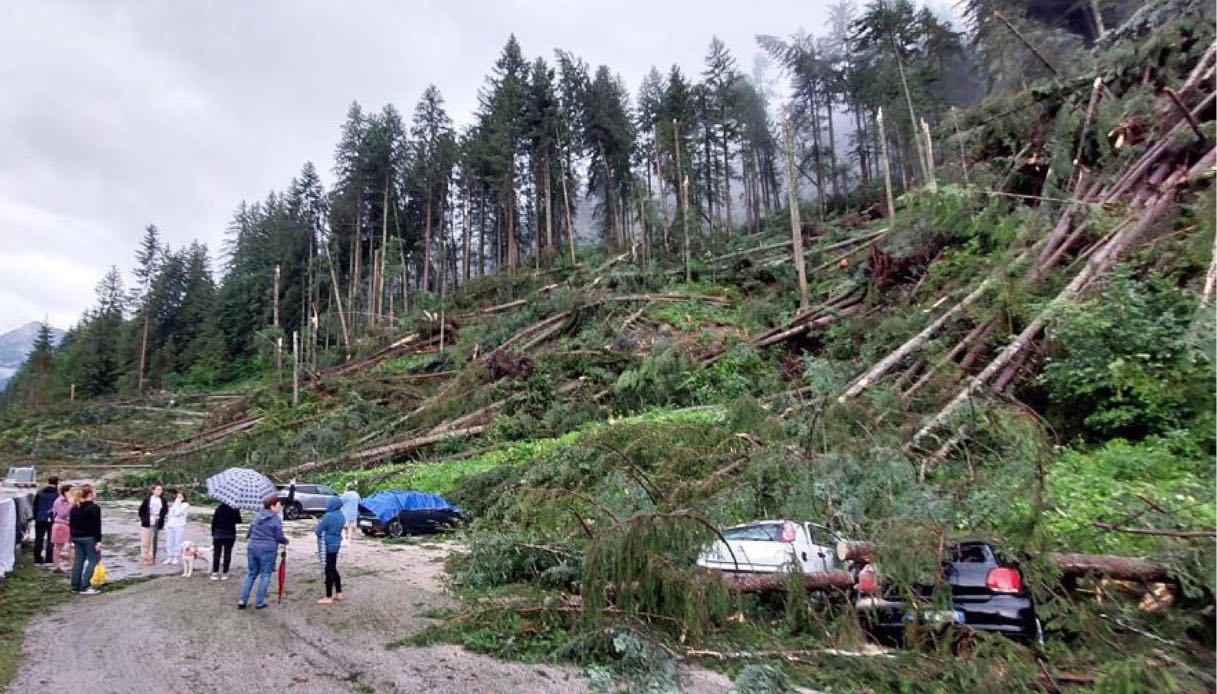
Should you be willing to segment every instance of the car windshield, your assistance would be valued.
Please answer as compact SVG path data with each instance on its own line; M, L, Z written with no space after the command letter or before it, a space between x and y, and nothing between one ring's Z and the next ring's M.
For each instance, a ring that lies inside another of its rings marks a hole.
M325 495L338 496L337 492L327 486L323 485L318 485L318 492Z
M783 527L782 523L762 523L730 528L723 531L723 537L727 540L758 541L771 541L776 542L781 540Z

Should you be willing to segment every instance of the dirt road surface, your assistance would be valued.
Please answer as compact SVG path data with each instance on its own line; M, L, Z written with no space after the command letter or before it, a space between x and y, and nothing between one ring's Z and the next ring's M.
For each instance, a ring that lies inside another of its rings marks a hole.
M187 579L176 566L141 567L135 502L104 502L104 561L112 578L149 579L95 596L79 596L31 624L23 648L21 665L10 692L86 691L92 694L127 694L154 688L159 692L228 693L275 687L297 694L345 692L454 692L587 692L587 683L574 668L504 662L448 645L386 649L387 644L418 633L435 621L423 615L454 603L441 584L442 562L453 547L442 543L389 544L361 537L339 555L346 600L330 607L315 604L324 589L310 520L285 523L289 537L287 590L281 604L275 604L272 578L271 607L261 610L235 608L245 567L245 542L239 539L229 581L210 581L209 508L191 516L186 538L208 547L208 562ZM688 692L726 692L730 681L716 673L691 672Z

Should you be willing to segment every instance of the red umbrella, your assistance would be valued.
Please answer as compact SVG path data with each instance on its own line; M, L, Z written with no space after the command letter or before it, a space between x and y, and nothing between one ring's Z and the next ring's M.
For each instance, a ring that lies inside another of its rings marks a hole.
M277 604L281 604L284 591L286 576L286 552L284 549L280 554L280 562L278 572L278 585Z

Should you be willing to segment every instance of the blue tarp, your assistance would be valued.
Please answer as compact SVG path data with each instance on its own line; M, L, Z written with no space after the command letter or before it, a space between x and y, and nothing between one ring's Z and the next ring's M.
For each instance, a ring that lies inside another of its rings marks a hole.
M361 506L372 512L383 523L387 523L403 511L412 510L440 510L451 509L457 511L461 510L439 495L413 491L388 491L380 492L362 500Z

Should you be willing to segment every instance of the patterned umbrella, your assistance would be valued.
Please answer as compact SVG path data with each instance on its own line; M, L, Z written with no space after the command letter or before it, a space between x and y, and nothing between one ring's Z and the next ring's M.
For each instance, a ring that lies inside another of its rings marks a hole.
M263 508L263 498L277 494L275 486L268 478L252 469L233 467L206 479L207 495L236 509L259 510Z

